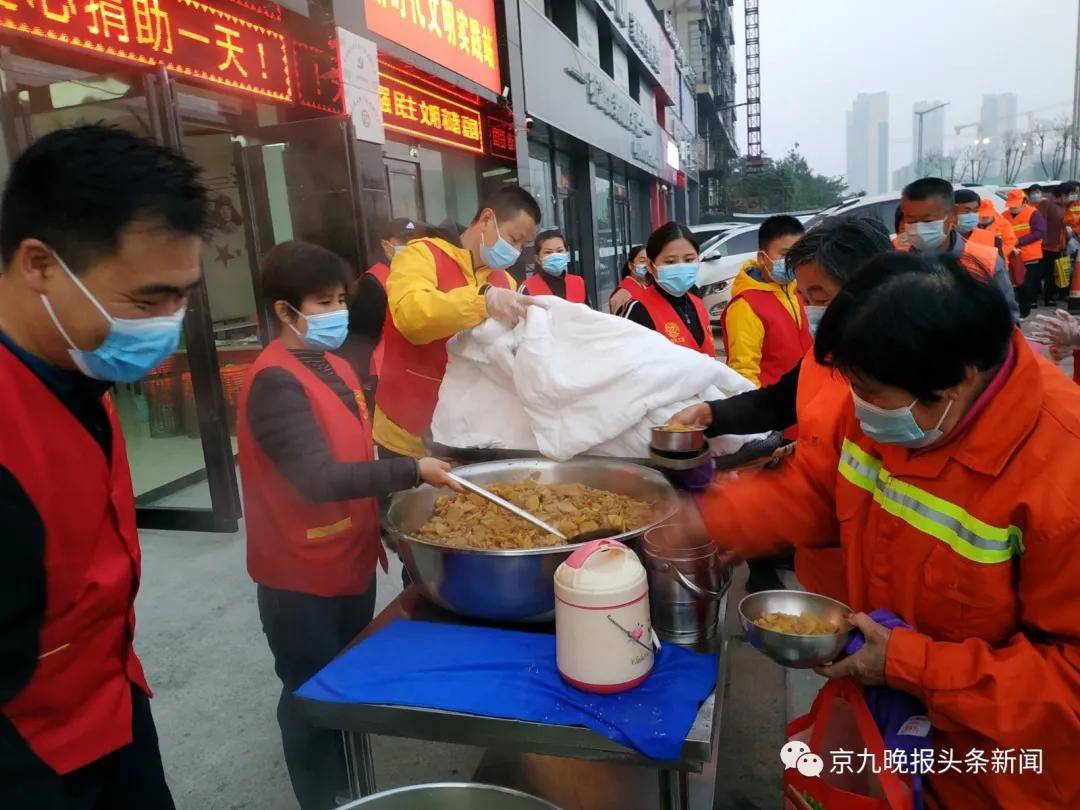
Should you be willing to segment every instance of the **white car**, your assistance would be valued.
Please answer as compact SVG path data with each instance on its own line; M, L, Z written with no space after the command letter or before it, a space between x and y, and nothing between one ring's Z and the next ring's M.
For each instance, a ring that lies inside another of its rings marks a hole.
M701 247L700 264L697 285L714 329L718 327L724 309L730 300L732 282L744 263L755 256L757 249L758 225L737 225L704 242Z
M871 216L879 218L891 234L895 234L896 213L900 202L900 191L877 195L867 195L851 198L828 208L824 209L806 223L807 229L811 228L826 218L834 216L847 215ZM983 198L990 198L999 212L1004 210L1004 194L998 187L984 186L971 186L953 183L954 190L969 188Z

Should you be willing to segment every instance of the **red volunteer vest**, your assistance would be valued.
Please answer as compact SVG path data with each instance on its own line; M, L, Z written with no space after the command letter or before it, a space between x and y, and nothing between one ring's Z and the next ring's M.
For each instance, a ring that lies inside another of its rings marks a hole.
M586 303L586 289L583 277L575 275L565 274L566 288L565 301L582 304ZM555 294L545 280L542 273L536 272L524 284L525 293L533 296L550 295Z
M360 594L367 590L374 574L376 562L385 559L379 537L379 514L375 498L316 503L305 498L277 469L255 440L247 420L247 405L251 382L263 368L283 368L301 383L333 457L342 462L371 462L374 456L370 424L358 379L347 362L332 354L325 355L334 370L354 392L362 417L358 420L331 388L287 350L279 339L268 345L252 366L240 396L237 421L239 458L247 532L247 561L249 574L255 582L270 587L327 597Z
M653 284L642 290L637 300L645 308L653 322L655 330L666 337L675 344L694 349L710 357L715 357L715 348L708 315L700 298L690 293L685 294L693 304L699 320L702 325L704 337L702 343L698 344L693 335L674 308L660 292L658 285Z
M631 296L631 300L640 300L641 296L650 285L643 285L629 277L622 279L616 289L625 291Z
M384 319L383 328L379 342L373 350L369 365L369 375L375 377L380 376L385 354L385 339L388 326L392 321L388 305ZM366 275L372 276L380 284L385 294L386 288L386 282L390 272L390 267L381 262L374 265L366 271Z
M516 283L511 275L506 270L491 270L487 278L485 283L489 284L494 287L513 290L516 289Z
M761 387L772 385L795 366L810 348L813 342L801 302L797 302L802 315L801 324L796 323L791 313L772 292L761 290L747 290L731 298L731 303L741 298L747 301L763 324L764 332L759 378ZM724 337L726 346L728 334L725 309L724 324Z
M39 660L29 683L1 710L38 757L59 774L65 774L97 760L132 741L131 683L150 694L142 667L132 647L135 621L133 605L140 577L141 558L136 528L134 499L123 434L111 402L105 400L112 431L111 466L96 441L46 385L6 348L0 345L0 409L4 422L0 451L0 464L12 472L36 509L45 528L44 564L46 580L45 614L39 633Z
M391 320L383 334L386 349L384 368L376 394L377 407L394 423L416 436L423 436L429 428L437 402L439 390L447 362L446 346L449 337L421 345L411 344L398 330ZM455 260L430 240L418 240L427 245L434 259L438 290L446 292L467 285L465 275ZM487 283L502 287L504 271L491 272Z

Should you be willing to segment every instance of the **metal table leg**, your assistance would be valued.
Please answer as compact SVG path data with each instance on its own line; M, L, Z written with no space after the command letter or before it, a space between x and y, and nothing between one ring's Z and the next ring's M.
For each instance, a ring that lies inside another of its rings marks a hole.
M659 770L660 810L687 810L688 804L688 781L687 774L683 772L670 770Z
M351 798L356 799L363 798L376 792L375 774L369 735L365 734L342 731L342 736L349 790Z

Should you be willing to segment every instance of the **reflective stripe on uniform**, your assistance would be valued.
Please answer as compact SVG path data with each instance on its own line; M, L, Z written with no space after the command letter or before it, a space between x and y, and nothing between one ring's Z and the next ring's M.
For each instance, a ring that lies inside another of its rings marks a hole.
M853 485L873 494L873 499L881 508L915 528L945 543L961 556L979 563L1007 562L1015 555L1023 553L1022 531L1014 525L1003 528L992 526L976 518L962 508L911 484L896 479L884 468L881 460L870 455L845 438L838 468L840 474Z
M1030 231L1031 229L1030 223L1027 222L1023 223L1018 223L1011 225L1014 233L1018 234Z

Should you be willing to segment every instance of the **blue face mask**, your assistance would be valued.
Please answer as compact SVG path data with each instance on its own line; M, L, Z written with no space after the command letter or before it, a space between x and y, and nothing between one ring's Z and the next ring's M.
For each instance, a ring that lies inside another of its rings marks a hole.
M512 266L519 258L520 252L502 237L496 219L495 226L497 237L493 245L489 246L485 243L483 233L480 236L480 246L481 258L485 265L493 269L502 270Z
M815 335L825 312L827 308L826 306L820 306L808 305L804 307L806 315L808 327L811 335Z
M944 228L945 220L937 220L929 222L907 223L906 230L911 245L918 250L929 252L939 249L945 241L946 236Z
M109 323L109 331L103 343L93 350L79 350L61 324L47 297L41 296L43 304L58 331L69 345L69 353L77 368L86 376L103 381L132 382L139 380L173 353L178 346L186 307L182 307L171 315L139 319L121 319L110 315L60 257L56 256L57 262Z
M790 267L785 256L772 261L770 274L774 283L785 286L795 280L794 268Z
M664 265L657 266L657 282L660 287L671 295L677 297L685 295L696 282L699 266L698 262Z
M643 264L634 264L631 269L633 276L640 280L644 280L648 276L647 266Z
M895 409L884 409L863 400L852 390L856 416L864 433L877 442L909 448L917 448L926 447L935 443L944 435L940 428L952 407L952 400L947 406L937 424L929 430L925 430L919 426L911 410L917 399L907 406Z
M541 265L544 271L554 276L561 276L566 270L569 263L569 254L565 252L548 254L541 261Z
M967 233L975 229L979 224L979 214L976 212L967 212L957 215L957 228L963 233Z
M287 304L291 309L307 321L307 332L302 334L291 323L289 326L309 348L320 350L337 350L344 342L348 333L349 318L347 308L313 315L305 315L295 308Z

